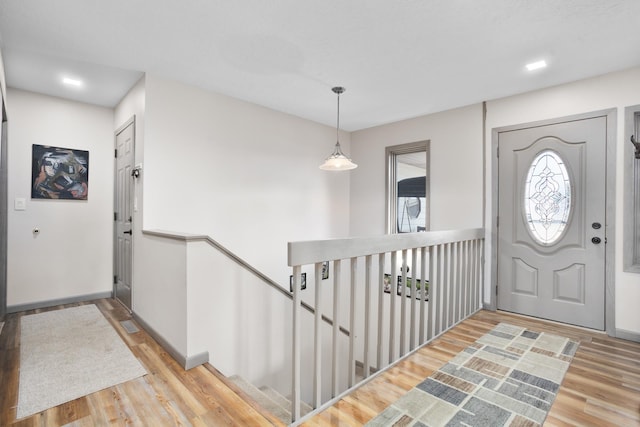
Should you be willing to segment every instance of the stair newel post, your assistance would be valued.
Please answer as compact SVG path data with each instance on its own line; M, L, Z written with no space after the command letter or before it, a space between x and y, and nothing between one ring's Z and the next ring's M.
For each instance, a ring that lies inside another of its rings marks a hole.
M315 305L314 328L314 403L314 410L321 406L322 395L321 391L322 387L321 355L322 349L322 335L321 331L322 321L321 287L322 273L322 263L315 263Z
M349 360L348 383L350 389L355 383L355 355L354 351L355 341L355 322L356 300L357 262L358 261L357 257L352 257L350 264L350 307L349 328L350 332L349 339Z
M292 359L293 361L292 384L292 404L291 413L293 422L300 418L301 384L300 368L301 356L301 335L300 333L301 327L300 323L301 319L301 297L300 293L301 279L301 266L298 265L293 267L293 317L292 321L293 329L292 345L293 349Z
M367 255L365 259L365 310L364 341L363 362L364 366L363 377L365 379L369 376L370 366L370 357L369 353L370 345L370 327L371 309L370 305L371 301L371 273L372 259L371 255Z
M333 317L332 340L332 397L336 397L339 393L339 379L338 352L339 316L339 294L341 271L341 260L334 260L333 297Z

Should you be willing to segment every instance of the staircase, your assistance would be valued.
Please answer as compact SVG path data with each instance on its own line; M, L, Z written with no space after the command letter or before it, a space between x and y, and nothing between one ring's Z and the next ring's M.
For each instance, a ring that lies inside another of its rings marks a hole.
M244 394L243 398L248 397L260 408L268 412L281 421L286 425L291 424L291 401L282 395L277 391L267 386L257 387L250 383L241 376L235 375L227 379L232 383ZM312 407L303 402L301 408L301 412L303 416L312 411Z

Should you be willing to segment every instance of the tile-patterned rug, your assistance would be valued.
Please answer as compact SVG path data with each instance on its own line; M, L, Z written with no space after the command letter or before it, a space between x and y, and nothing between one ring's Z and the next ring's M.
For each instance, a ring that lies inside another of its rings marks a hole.
M519 426L537 426L542 425L553 402L565 374L579 344L564 337L533 331L520 327L502 323L461 352L453 359L370 421L367 426Z

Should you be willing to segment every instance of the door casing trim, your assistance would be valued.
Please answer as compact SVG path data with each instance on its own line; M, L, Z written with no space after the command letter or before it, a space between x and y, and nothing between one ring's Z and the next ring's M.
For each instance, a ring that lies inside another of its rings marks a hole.
M616 209L615 205L616 175L616 149L617 109L613 108L568 116L501 127L492 129L491 147L492 199L490 218L491 224L491 245L492 249L490 267L490 290L489 303L484 307L494 312L497 308L498 236L497 229L499 199L498 198L498 180L499 176L498 163L498 137L500 133L517 130L601 117L606 117L606 173L605 196L605 331L610 336L616 337L615 316L615 221Z

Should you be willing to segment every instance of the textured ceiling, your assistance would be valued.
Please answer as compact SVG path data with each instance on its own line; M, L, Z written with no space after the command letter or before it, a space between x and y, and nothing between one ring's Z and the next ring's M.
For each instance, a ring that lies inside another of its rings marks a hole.
M322 123L335 126L335 96L329 88L340 84L348 89L341 97L341 128L355 130L589 77L640 65L640 0L391 0L187 0L183 1L153 0L1 0L0 5L0 38L8 86L109 106L115 105L144 71L177 80ZM71 75L86 81L84 88L68 89L59 84L62 75ZM544 58L550 67L531 73L525 72L525 63Z

